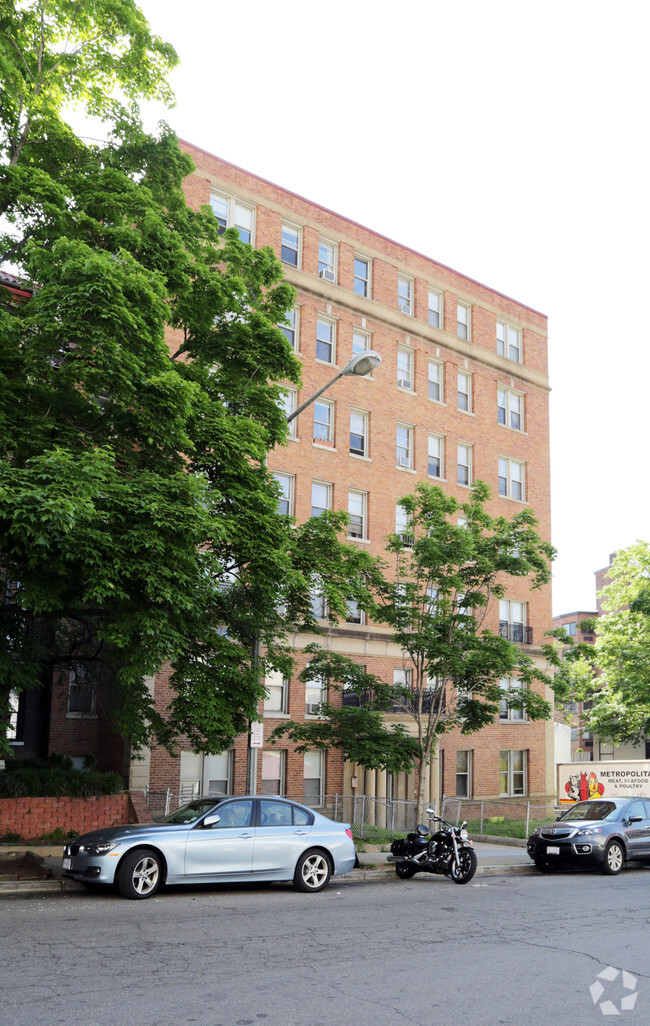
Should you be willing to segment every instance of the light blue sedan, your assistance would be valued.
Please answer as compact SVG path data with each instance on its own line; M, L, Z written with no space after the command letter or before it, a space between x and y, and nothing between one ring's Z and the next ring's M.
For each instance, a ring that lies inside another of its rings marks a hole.
M90 886L115 883L124 897L134 899L150 898L165 884L240 883L254 881L292 881L299 890L315 893L327 886L331 876L347 873L359 864L349 824L335 822L307 807L282 798L245 796L237 798L199 798L181 807L155 823L115 826L86 833L65 846L63 860L63 875Z

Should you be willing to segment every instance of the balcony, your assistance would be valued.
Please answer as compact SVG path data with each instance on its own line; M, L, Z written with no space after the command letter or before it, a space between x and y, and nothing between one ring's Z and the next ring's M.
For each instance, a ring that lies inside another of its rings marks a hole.
M532 628L518 623L509 623L506 621L499 621L499 636L512 642L529 645L533 644L533 632Z

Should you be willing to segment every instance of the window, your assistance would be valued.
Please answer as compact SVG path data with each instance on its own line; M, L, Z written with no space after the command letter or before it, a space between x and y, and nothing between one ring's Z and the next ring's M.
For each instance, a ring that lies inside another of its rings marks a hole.
M206 795L224 796L232 794L232 783L234 751L232 749L216 755L203 755L202 777L203 781L202 789L196 792Z
M459 443L457 449L457 478L458 484L470 486L472 482L472 446L463 443Z
M6 730L6 736L8 741L15 743L20 742L19 718L20 704L20 696L17 691L13 690L9 694L9 704L8 711L9 715Z
M348 531L348 538L365 539L367 536L367 518L366 514L367 506L367 493L354 490L350 490L348 494L348 512L349 516Z
M284 393L281 397L280 402L281 407L287 419L297 410L297 392L294 388L285 387ZM294 418L288 424L289 437L296 437L297 420Z
M317 577L310 588L310 608L313 617L317 619L327 619L328 615L328 604L326 596L323 589L322 579Z
M440 435L429 434L428 441L428 475L432 477L441 478L444 476L443 458L444 452L444 440Z
M364 611L359 606L358 602L353 599L346 599L346 623L358 624L360 625L364 623Z
M498 462L498 489L500 495L512 498L521 501L525 501L525 465L512 459L504 457L499 457Z
M464 411L471 412L472 406L472 375L468 372L458 370L457 403L458 409Z
M263 749L262 754L262 770L261 793L266 794L284 795L285 787L285 774L286 752L282 750L278 751Z
M293 475L276 472L272 475L280 487L281 493L278 506L278 510L281 514L288 515L293 515L294 501L294 479Z
M332 403L325 400L319 399L314 402L313 437L314 441L333 443L334 437L334 407Z
M411 669L401 668L393 669L393 685L405 688L405 687L410 688L411 686L412 673Z
M359 257L354 257L354 293L363 297L370 298L370 263L367 259Z
M331 364L335 362L335 324L320 317L317 320L317 329L316 358L324 362Z
M526 717L525 711L521 708L512 708L508 695L511 695L516 698L520 697L522 690L522 682L517 678L502 678L500 681L500 689L508 694L503 694L500 701L499 714L500 721L521 722L525 721Z
M497 322L496 327L497 349L498 355L505 357L515 362L522 362L521 330L515 328L504 322Z
M266 673L265 680L265 688L264 711L265 715L274 713L278 714L286 714L288 710L288 689L289 681L279 670L271 670Z
M366 457L368 454L368 413L353 409L350 413L350 433L349 450L351 454Z
M526 614L527 610L526 603L504 599L499 599L499 632L501 636L518 643L528 643L528 630L526 626Z
M411 391L413 390L413 353L410 349L399 348L397 355L397 384L400 388Z
M312 482L312 489L311 516L317 516L321 514L325 511L331 509L331 485L318 482Z
M434 360L429 360L428 367L428 398L438 402L443 402L443 366L442 362Z
M306 682L305 699L306 704L305 709L306 715L320 715L320 706L327 701L327 689L325 680L319 677Z
M442 294L436 291L429 289L428 296L428 322L431 326L442 327Z
M513 796L526 794L527 751L523 750L500 751L499 760L499 784L500 794L504 796Z
M398 276L398 309L403 313L407 315L412 315L412 295L413 283L411 279L403 276Z
M470 308L467 304L457 303L457 334L459 338L470 340Z
M369 334L358 329L353 329L352 346L352 350L353 354L364 352L370 349L370 338Z
M523 431L523 416L524 398L522 394L500 385L497 390L498 394L498 423L519 431Z
M319 277L330 282L336 282L337 258L337 248L335 244L322 239L319 242Z
M92 678L90 669L87 664L79 662L74 664L69 673L68 715L77 716L96 716L96 690L95 683Z
M574 637L576 636L577 622L572 622L563 625L565 630L567 634Z
M300 229L288 224L283 224L281 236L281 260L286 263L297 268L300 266L300 248L301 234Z
M413 465L413 428L407 425L398 423L396 431L396 462L398 467L411 469Z
M472 754L471 750L459 750L456 754L456 796L463 798L471 797L471 758Z
M412 521L412 514L408 511L399 503L396 504L395 527L395 532L405 544L410 545L414 544L414 539Z
M299 312L297 306L286 312L284 322L279 325L294 352L298 352L299 329Z
M248 206L231 197L219 194L213 193L210 198L211 207L219 226L219 234L223 234L228 227L237 227L242 242L253 243L254 208Z
M303 802L309 806L316 806L322 804L322 800L324 777L324 753L320 751L305 752L304 759L303 782Z

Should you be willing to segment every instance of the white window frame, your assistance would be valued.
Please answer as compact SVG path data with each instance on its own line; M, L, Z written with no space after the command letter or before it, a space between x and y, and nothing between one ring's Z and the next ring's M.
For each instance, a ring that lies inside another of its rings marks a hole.
M313 443L317 443L333 444L334 440L334 429L335 405L332 401L319 398L313 402Z
M299 336L300 308L296 306L287 311L285 321L279 324L280 329L286 338L294 353L299 351Z
M314 618L323 620L328 619L329 614L328 601L323 589L322 578L317 577L312 580L310 587L310 604L311 612Z
M349 452L354 458L368 458L369 448L369 437L368 433L369 417L367 412L353 407L350 411ZM360 452L355 448L352 447L352 437L354 435L362 438L362 451ZM360 418L362 431L353 431L353 418Z
M20 693L16 690L11 690L9 693L8 709L9 713L6 729L6 737L10 744L17 745L22 743L18 736L18 727L20 703Z
M527 794L527 770L528 752L524 749L514 749L510 750L500 750L499 755L499 792L501 796L517 796ZM521 779L521 785L517 786L516 779ZM505 791L503 788L504 776L506 785ZM516 758L519 755L521 759Z
M317 317L316 336L316 360L329 365L334 365L336 362L336 322L325 316L319 314ZM330 358L328 359L319 354L319 344L322 346L329 346L330 350ZM321 327L328 329L329 338L321 337Z
M414 353L412 349L404 346L398 346L397 355L397 386L402 390L412 392L414 391Z
M359 540L366 540L368 535L367 528L367 501L368 493L357 489L349 489L348 494L348 512L350 519L348 526L348 538ZM353 516L355 519L353 524L352 520Z
M357 601L353 599L346 599L346 623L357 625L365 625L365 614L364 610L360 608Z
M268 670L265 676L264 716L286 716L288 711L289 679L279 670Z
M435 289L429 288L428 293L428 321L429 325L439 328L443 328L443 293ZM432 297L434 300L434 306L432 306Z
M281 407L287 418L297 410L297 390L289 386L284 386L284 393L281 397ZM297 418L294 417L287 425L289 437L296 438L297 422Z
M501 498L505 497L522 502L526 502L526 463L506 456L500 455L498 459L498 493ZM512 472L518 470L518 475Z
M473 446L460 440L457 445L457 484L463 487L471 487L473 478ZM467 468L467 481L460 480L461 472L461 467ZM461 449L466 451L467 462L462 462L461 459L462 454Z
M505 385L497 384L497 399L498 423L512 430L524 432L524 394ZM519 408L513 410L513 402L518 403ZM517 417L520 423L516 423ZM513 424L513 415L515 422Z
M398 501L395 510L395 532L406 546L412 546L414 542L413 525L412 513L404 508Z
M245 202L236 197L217 190L211 190L210 203L214 214L219 223L219 235L223 234L226 228L234 227L238 229L241 239L242 231L248 232L251 238L242 240L254 246L255 242L255 219L256 210L255 206ZM241 220L238 209L250 213L250 228L237 222ZM213 200L221 201L226 207L225 217L217 212ZM226 223L222 224L223 219Z
M497 321L496 328L497 354L516 363L523 363L522 329L517 328L505 321ZM514 338L515 344L512 343Z
M352 351L353 355L359 353L367 351L371 349L371 337L370 333L362 329L354 327L353 329L352 342Z
M319 257L318 272L321 279L334 283L338 282L337 281L338 251L338 244L327 238L319 237ZM331 258L327 255L327 250L331 251Z
M508 698L504 696L500 699L499 708L499 722L526 722L527 717L524 708L512 708L509 703ZM508 677L500 679L500 686L501 690L509 693L515 691L521 693L525 686L521 679Z
M527 603L523 601L506 599L499 599L499 632L502 633L502 625L507 625L508 630L504 636L517 643L526 643L528 634L527 629ZM517 638L517 632L516 628L520 628L521 638Z
M327 510L332 510L332 484L316 480L312 481L311 498L311 515L316 516ZM327 505L323 506L315 504L314 500L315 494L315 488L321 488L325 489L325 496ZM315 514L314 510L319 510Z
M327 702L327 696L328 692L326 678L309 680L305 682L305 718L322 718L322 714L314 711L310 711L310 708Z
M290 266L300 269L301 265L302 243L302 228L287 221L283 221L281 229L281 261ZM296 238L295 248L287 243L284 238L285 232L294 234ZM284 252L291 253L295 253L295 260L285 258Z
M303 803L309 807L317 807L322 805L325 788L325 752L319 750L304 752L303 767L303 793L302 797ZM312 784L308 791L307 781L316 782L316 789Z
M262 776L261 795L285 795L286 768L286 750L282 749L270 749L264 748L262 751ZM274 775L265 777L263 772L274 769Z
M471 340L471 305L457 301L457 337L466 340Z
M413 279L405 275L398 274L398 286L397 303L399 311L407 316L413 316Z
M459 368L457 374L457 408L462 412L472 413L472 393L473 389L472 374L469 370Z
M353 290L355 294L365 298L371 299L371 284L372 262L370 258L360 254L355 254L353 260ZM357 275L356 262L366 263L366 278ZM362 290L357 288L357 281L364 283L366 289Z
M272 475L280 487L282 491L283 498L279 500L279 512L284 515L293 516L294 510L294 499L295 479L294 475L278 471L274 471ZM284 503L287 509L283 508Z
M413 469L414 457L413 459L414 436L414 431L413 426L399 421L396 426L396 466L400 469ZM405 442L400 440L400 431L405 432L406 436Z
M433 477L440 480L445 478L444 463L444 436L429 431L428 440L428 457L427 472L429 477ZM431 459L438 460L438 473L432 473L431 466ZM432 452L432 447L437 447L437 452ZM435 442L435 446L431 445Z
M428 363L428 397L432 402L444 403L444 365L442 361L429 358ZM432 378L432 368L437 373Z
M472 762L473 750L469 749L459 749L456 753L455 784L455 797L472 798ZM459 794L458 785L459 778L465 780L465 794ZM461 754L466 756L464 768L459 768L458 758Z

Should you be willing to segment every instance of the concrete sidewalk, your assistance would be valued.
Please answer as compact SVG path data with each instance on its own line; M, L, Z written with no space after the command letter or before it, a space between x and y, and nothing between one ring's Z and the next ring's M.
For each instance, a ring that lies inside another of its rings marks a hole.
M0 896L15 896L22 897L87 893L84 885L63 877L61 865L64 845L39 846L10 846L0 846L0 859L4 872L0 877ZM477 876L538 873L526 853L525 842L505 838L484 839L473 842L478 858ZM331 885L336 887L357 883L378 883L396 879L395 868L386 862L388 851L376 851L359 852L360 868L348 874L335 878ZM22 856L28 851L34 856L26 859ZM15 861L15 874L10 868ZM431 878L443 880L443 876ZM19 878L20 873L27 874Z

